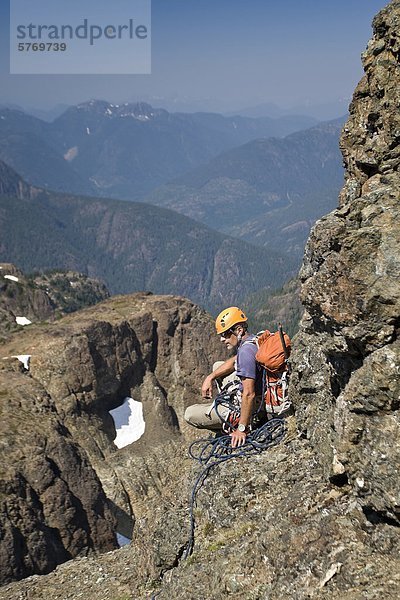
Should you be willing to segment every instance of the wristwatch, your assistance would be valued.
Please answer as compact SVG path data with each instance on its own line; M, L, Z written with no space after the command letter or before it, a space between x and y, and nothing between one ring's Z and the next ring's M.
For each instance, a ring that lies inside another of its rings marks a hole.
M241 423L239 423L238 426L238 431L243 433L247 431L247 426Z

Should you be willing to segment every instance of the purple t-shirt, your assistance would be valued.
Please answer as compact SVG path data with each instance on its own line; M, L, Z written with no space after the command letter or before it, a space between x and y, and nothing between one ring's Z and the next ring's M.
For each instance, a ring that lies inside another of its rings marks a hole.
M255 336L250 334L238 345L236 360L236 372L239 378L250 378L255 380L255 387L256 395L261 394L262 382L262 375L261 370L257 363L255 356L257 352L258 348L256 343L250 343L257 338Z

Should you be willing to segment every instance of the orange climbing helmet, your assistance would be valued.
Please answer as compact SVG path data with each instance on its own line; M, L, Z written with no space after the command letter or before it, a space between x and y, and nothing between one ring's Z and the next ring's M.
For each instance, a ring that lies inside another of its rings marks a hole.
M220 312L220 313L216 319L215 324L217 334L221 334L227 331L237 324L242 323L247 321L247 318L245 314L240 308L236 307L229 307Z

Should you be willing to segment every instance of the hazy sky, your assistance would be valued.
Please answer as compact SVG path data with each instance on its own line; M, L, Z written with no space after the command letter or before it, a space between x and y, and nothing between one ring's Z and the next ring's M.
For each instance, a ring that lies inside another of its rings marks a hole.
M189 99L193 106L196 99L207 108L224 111L269 102L285 107L329 102L349 98L362 74L360 55L371 35L371 18L388 3L377 0L152 0L152 75L9 75L9 1L0 0L1 35L0 40L0 103L11 103L48 109L60 103L71 104L94 98L119 102L151 97ZM113 15L118 16L119 0L111 2ZM53 0L60 2L79 3L79 0Z

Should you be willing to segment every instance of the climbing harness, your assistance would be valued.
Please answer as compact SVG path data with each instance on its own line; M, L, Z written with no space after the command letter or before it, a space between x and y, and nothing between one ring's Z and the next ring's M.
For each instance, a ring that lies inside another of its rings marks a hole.
M272 418L256 429L247 434L245 444L239 447L233 448L231 444L232 439L230 435L225 435L213 438L203 439L197 440L190 445L189 450L190 457L198 461L201 465L205 466L197 478L192 491L190 503L190 536L188 544L184 554L185 560L192 553L194 546L195 520L194 515L194 509L197 493L212 468L228 460L241 457L246 457L259 454L263 451L280 443L284 437L286 432L286 424L284 418Z
M211 411L214 409L222 424L222 429L224 433L229 434L236 429L240 419L241 403L242 399L241 384L239 380L229 382L219 390L218 394L213 401L206 415L210 415ZM262 399L264 396L256 397L256 409L252 415L252 424L257 428L261 423L265 421L265 407Z
M240 380L229 382L221 388L218 394L215 398L209 410L206 414L210 415L211 411L214 409L222 424L222 429L227 435L236 427L240 417L241 399Z

